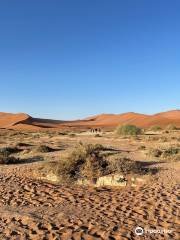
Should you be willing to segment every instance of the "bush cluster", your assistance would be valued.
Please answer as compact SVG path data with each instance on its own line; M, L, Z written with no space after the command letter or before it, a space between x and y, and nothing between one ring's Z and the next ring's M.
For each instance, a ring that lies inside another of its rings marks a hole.
M136 136L142 133L142 129L137 127L133 125L121 125L117 127L116 132L118 135L126 135L124 136L128 135L132 136Z

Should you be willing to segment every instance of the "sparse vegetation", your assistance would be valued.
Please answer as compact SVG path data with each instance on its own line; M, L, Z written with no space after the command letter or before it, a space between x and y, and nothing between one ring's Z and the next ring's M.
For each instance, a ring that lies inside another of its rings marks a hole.
M69 134L66 132L59 132L58 135L61 135L64 136Z
M106 173L107 173L108 169L107 170L108 162L101 156L100 155L100 151L104 149L103 145L98 144L92 145L94 144L87 144L85 145L81 143L78 144L78 145L67 158L58 162L48 163L48 167L50 171L59 176L60 176L62 181L75 181L79 178L83 178L84 177L89 179L90 180Z
M161 131L163 129L159 126L155 125L156 126L152 126L150 129L150 131Z
M142 145L138 147L138 150L145 150L146 148L146 146L144 145Z
M95 137L103 137L99 134L96 134Z
M162 156L164 158L171 157L173 155L178 155L176 154L180 153L180 148L175 148L171 147L169 148L164 150Z
M80 143L69 155L68 157L60 161L46 163L45 168L50 172L58 176L61 182L75 182L79 179L87 179L91 181L96 178L110 174L115 173L127 174L132 172L137 173L141 171L141 167L139 163L128 158L118 156L114 155L108 157L101 152L106 150L106 148L99 144L84 144Z
M30 237L40 239L44 236L48 239L55 238L93 238L106 236L111 238L121 237L121 233L117 227L119 219L124 220L124 210L128 209L130 204L135 212L146 216L144 224L150 221L154 222L153 228L155 229L157 224L157 217L164 225L168 224L165 216L178 219L178 211L172 212L172 208L177 209L178 184L180 179L180 131L165 130L154 132L140 130L142 134L127 131L121 135L116 135L112 128L91 134L90 129L84 127L79 129L72 128L68 126L68 128L56 129L43 129L30 132L26 130L20 132L0 129L0 166L1 188L1 209L3 220L1 225L4 232L0 233L0 239L8 234L7 239ZM131 238L131 228L137 225L133 214L125 220L129 226ZM86 231L89 227L89 219L96 225L101 226L97 231ZM77 231L84 223L83 232L67 231L69 224L76 226ZM34 233L26 228L28 221L27 216L32 217ZM175 227L172 234L168 235L171 239L176 239ZM63 224L64 232L58 223L65 218ZM19 214L23 205L27 213ZM82 205L87 207L82 215ZM154 214L154 209L161 210ZM33 138L38 134L40 138ZM91 207L97 211L90 211ZM110 226L109 233L106 226ZM42 213L47 215L42 218ZM154 204L153 208L148 206ZM47 208L53 210L48 212ZM106 214L101 214L103 210ZM165 200L166 205L162 204Z
M164 136L163 136L159 138L159 142L168 142L168 138Z
M0 154L0 164L15 164L20 162L19 158L11 157L9 156L5 156Z
M141 172L142 169L141 168L140 163L136 162L137 161L132 160L129 158L124 157L112 156L109 160L109 167L111 172L117 173L121 173L127 175L125 174L133 173L137 173Z
M117 135L130 136L136 136L142 133L142 130L139 128L133 125L121 125L117 127L116 132Z
M46 145L41 145L37 147L36 147L35 151L40 153L44 153L53 152L54 150L54 149Z
M170 130L168 131L173 130L177 130L177 127L173 124L171 124L167 126L166 129L166 130Z
M162 150L158 149L150 149L148 153L149 156L156 157L156 158L161 157L162 153Z
M0 149L0 154L4 156L8 156L14 153L16 153L20 151L18 148L14 147L5 147Z
M71 138L76 137L76 134L75 133L71 133L70 132L69 137L73 137Z
M173 147L169 147L169 148L164 149L160 149L154 148L156 149L150 149L148 155L149 153L149 157L150 156L158 158L165 160L180 160L180 148Z

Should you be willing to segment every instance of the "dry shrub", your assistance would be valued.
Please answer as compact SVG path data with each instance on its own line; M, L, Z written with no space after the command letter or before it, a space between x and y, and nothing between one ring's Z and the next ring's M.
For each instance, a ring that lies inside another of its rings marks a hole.
M163 129L159 126L155 125L156 126L153 126L148 130L153 131L161 131Z
M23 143L24 142L20 142L16 144L16 147L19 148L24 147L28 147L33 146L31 144Z
M174 124L170 124L165 128L168 130L177 130L177 128Z
M101 137L103 136L99 134L95 134L95 137Z
M100 151L104 149L103 145L97 144L93 145L93 144L85 144L80 143L72 152L67 158L61 161L57 162L51 162L47 164L50 172L52 172L60 177L61 181L67 182L70 181L75 181L79 178L86 178L90 180L93 180L93 178L96 178L107 173L108 162L105 160L103 156L100 156Z
M168 138L164 136L163 136L159 138L159 142L168 142Z
M142 170L140 163L125 157L123 157L111 156L109 159L109 167L111 172L116 173L121 173L127 175L125 174L136 173L140 173Z
M179 153L176 155L171 156L170 160L175 161L180 161L180 153Z
M2 154L0 154L0 164L12 164L19 163L19 158L12 157L6 156L5 156Z
M146 148L146 146L144 145L140 145L138 148L138 150L145 150Z
M35 148L35 150L36 152L43 153L53 152L54 150L54 149L48 146L44 145L41 145Z
M0 155L7 156L8 156L14 153L19 153L17 152L22 151L15 147L3 147L5 148L1 148L0 151Z
M73 137L71 138L76 137L76 134L75 133L71 133L70 132L69 137Z
M64 136L69 134L66 132L59 132L58 135L61 135Z
M12 156L10 156L11 154L16 153L19 151L18 149L14 147L15 148L11 147L13 148L9 147L4 147L6 148L1 148L0 151L0 164L12 164L19 163L19 158L16 158Z
M160 141L160 138L162 137L156 136L149 136L147 140L150 141Z
M162 150L158 149L154 148L156 149L149 149L148 155L154 157L161 157L162 153Z
M170 147L165 149L160 149L154 148L156 149L150 149L148 153L148 155L153 157L160 158L164 160L173 160L177 161L180 160L180 148L173 147Z
M116 155L106 158L102 153L106 148L99 144L84 144L80 143L72 152L66 159L59 161L46 163L46 167L48 174L52 173L59 177L59 181L66 183L72 182L71 183L83 178L92 181L97 178L103 176L113 173L122 173L126 174L132 172L136 172L140 171L140 166L138 163L127 158L123 158L115 156Z
M178 155L176 154L180 153L180 149L179 148L175 148L171 147L172 148L165 149L162 154L162 157L165 158L169 157L173 155Z

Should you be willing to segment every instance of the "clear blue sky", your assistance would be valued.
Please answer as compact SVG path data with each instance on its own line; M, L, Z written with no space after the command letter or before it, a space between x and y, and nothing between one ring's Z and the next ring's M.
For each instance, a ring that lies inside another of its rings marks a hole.
M180 108L180 0L49 0L33 0L29 1L19 0L5 0L0 2L0 111L11 112L26 112L34 116L61 119L74 119L100 113L118 113L132 111L146 113L153 113L166 110Z

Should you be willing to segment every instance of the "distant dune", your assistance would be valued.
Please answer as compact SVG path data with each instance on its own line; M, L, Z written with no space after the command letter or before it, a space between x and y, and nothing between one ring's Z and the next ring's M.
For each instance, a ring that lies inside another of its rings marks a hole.
M131 112L126 113L122 114L103 114L94 116L81 120L68 121L56 120L44 119L34 118L24 113L20 113L16 114L0 112L0 128L10 129L29 130L36 130L46 128L65 128L80 129L93 128L98 127L106 129L111 129L115 128L118 124L130 124L135 125L139 127L146 128L157 125L163 128L170 124L173 124L180 128L180 110L173 110L169 111L160 113L152 115L147 115Z
M20 113L17 114L7 113L0 112L0 128L10 128L14 126L22 123L29 124L31 123L31 118L28 114Z

